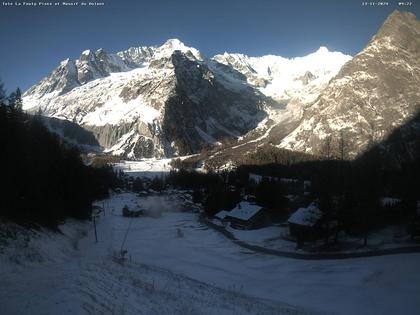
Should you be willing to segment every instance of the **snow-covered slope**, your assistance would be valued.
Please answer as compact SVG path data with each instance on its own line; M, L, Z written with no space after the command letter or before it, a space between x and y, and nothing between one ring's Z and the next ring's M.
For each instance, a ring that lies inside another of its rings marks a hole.
M74 88L96 79L108 76L110 73L130 71L147 63L154 51L151 47L140 47L138 48L131 48L126 51L123 51L116 54L107 54L103 49L99 49L95 52L88 50L83 51L78 59L74 61L69 59L62 61L58 67L48 76L25 92L25 108L27 109L36 106L46 98L50 98L67 93Z
M105 314L209 314L309 314L301 308L277 301L254 297L243 293L237 288L219 287L209 282L200 281L187 276L153 264L146 264L129 252L130 260L123 262L116 259L116 255L120 250L123 237L126 233L128 220L120 215L120 209L125 202L131 207L136 196L132 194L125 194L120 198L106 201L107 213L96 220L98 240L96 243L92 223L69 221L60 226L61 234L43 230L37 231L28 231L21 227L0 222L0 292L1 314L6 315ZM182 207L182 199L171 197L160 203L160 198L142 198L142 203L148 207L157 202L162 206L159 210L173 211ZM138 235L138 228L133 220L132 229L127 236L130 243L140 236L145 241L144 235ZM193 214L181 214L180 219L189 219ZM155 236L153 232L147 235L153 243ZM183 241L172 235L172 241ZM160 252L159 246L151 245ZM124 248L131 249L127 242ZM161 221L151 219L156 223ZM115 208L115 213L110 212Z
M420 274L418 270L420 257L418 253L338 260L299 260L263 254L244 249L198 220L199 214L189 212L185 206L185 194L165 194L139 198L136 194L122 193L97 204L106 208L106 213L97 220L98 243L96 244L92 222L68 222L60 227L62 234L45 231L26 233L21 228L14 233L0 225L0 302L2 315L27 314L35 315L76 314L280 314L338 314L342 315L367 314L392 315L396 314L413 315L418 314L419 306ZM163 212L160 218L144 217L131 219L121 216L121 210L125 204L133 210L140 205L147 209L158 209ZM121 251L122 243L129 259L122 264L113 259L113 253ZM254 235L265 232L257 231L236 231ZM182 231L183 237L178 237L178 230Z
M237 54L225 54L206 59L194 48L188 47L176 39L171 39L159 47L139 47L108 55L102 48L94 52L85 50L77 61L65 60L47 77L24 93L24 109L34 112L39 110L43 115L72 121L91 131L106 151L130 158L157 157L194 153L209 144L216 144L226 138L237 138L255 130L264 134L273 124L286 119L297 119L301 113L301 108L292 105L300 101L308 102L317 97L328 81L350 57L337 52L330 52L325 48L320 48L317 52L301 58L287 59L277 56L267 56L255 58Z
M353 157L367 149L371 145L384 139L393 131L409 121L420 110L420 23L412 13L405 13L395 11L387 19L378 32L364 49L345 65L313 103L305 107L303 117L299 125L286 137L279 142L280 147L318 154L322 154L322 148L326 138L332 136L331 146L333 151L338 151L338 146L344 146L348 156Z

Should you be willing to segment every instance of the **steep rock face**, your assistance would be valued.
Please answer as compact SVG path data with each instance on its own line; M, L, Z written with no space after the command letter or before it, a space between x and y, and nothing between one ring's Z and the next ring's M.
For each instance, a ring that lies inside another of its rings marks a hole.
M367 45L365 49L344 65L340 71L319 96L314 103L306 106L300 124L286 137L280 143L280 147L318 154L322 154L323 145L331 138L333 150L337 150L339 143L344 144L349 157L355 157L376 142L382 141L394 130L405 123L415 115L420 109L420 23L413 14L395 11L387 19L378 32Z
M155 50L154 47L132 47L127 50L120 52L119 51L116 55L120 57L127 66L131 68L135 68L149 62L153 55Z
M170 140L178 144L181 154L198 151L203 141L213 143L226 137L236 137L253 129L266 116L262 109L264 102L263 97L253 88L244 82L234 89L229 89L217 79L217 74L213 73L205 63L199 63L195 60L177 52L172 55L172 62L175 68L176 86L175 92L166 104L163 121L163 130ZM238 84L234 79L231 85Z
M218 63L223 64L229 66L228 68L225 68L225 70L230 71L229 69L233 69L237 71L244 76L248 82L257 87L263 88L266 87L269 82L267 76L262 75L256 71L253 67L252 63L251 58L245 55L241 54L230 54L225 52L223 55L217 55L212 58Z

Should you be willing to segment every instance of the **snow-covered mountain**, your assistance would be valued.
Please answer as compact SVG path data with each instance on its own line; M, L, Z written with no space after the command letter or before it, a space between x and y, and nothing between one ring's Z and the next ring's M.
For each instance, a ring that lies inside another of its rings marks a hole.
M412 13L404 13L395 11L387 19L376 35L371 40L365 48L344 66L313 103L304 105L303 118L297 127L287 136L279 141L279 147L311 153L322 154L323 146L330 139L332 150L338 151L344 145L349 156L354 157L363 152L372 145L385 139L395 130L409 121L420 111L420 23Z
M320 47L317 51L306 56L289 59L278 56L270 55L259 57L249 57L245 55L224 53L223 55L216 55L213 59L219 62L230 66L245 75L249 83L259 88L262 93L274 99L279 102L288 103L292 98L306 103L314 100L319 94L333 76L336 75L344 63L351 59L350 56L337 52L331 52L325 47Z
M227 138L240 138L251 132L268 129L274 122L299 117L301 113L300 108L286 105L301 102L309 102L318 96L328 82L351 57L337 52L330 52L324 47L305 57L288 59L277 56L249 57L244 55L227 53L207 59L202 56L198 50L186 46L177 39L171 39L159 47L145 47L133 48L113 54L108 54L102 48L94 52L85 50L77 60L65 60L48 76L24 93L24 109L34 112L40 111L43 115L72 121L91 131L106 151L132 158L169 156L196 152L209 143L215 144Z

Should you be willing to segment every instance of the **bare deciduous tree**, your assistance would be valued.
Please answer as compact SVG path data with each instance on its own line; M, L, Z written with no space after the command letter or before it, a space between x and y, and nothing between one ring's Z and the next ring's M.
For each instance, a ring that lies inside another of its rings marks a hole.
M321 148L321 156L328 160L332 159L332 151L333 153L332 146L332 137L333 136L329 135L326 137L325 138Z

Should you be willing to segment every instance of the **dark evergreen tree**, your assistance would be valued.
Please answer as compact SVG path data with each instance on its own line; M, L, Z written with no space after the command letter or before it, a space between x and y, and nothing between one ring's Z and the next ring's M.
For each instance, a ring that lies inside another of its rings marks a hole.
M112 169L108 167L100 168L94 168L84 165L77 149L64 142L56 135L49 132L39 117L26 114L21 111L21 103L20 90L16 90L8 98L1 96L0 117L0 146L2 151L0 155L0 164L2 168L0 183L3 188L0 192L0 216L23 224L44 224L52 227L62 220L69 216L79 218L89 218L92 200L107 196L109 188L115 187L115 179ZM4 89L0 89L2 95Z
M20 88L17 88L15 92L14 107L14 109L18 111L22 111L23 102L22 101L22 94Z
M143 180L142 182L141 178L137 177L136 177L133 182L132 189L135 192L139 192L144 190Z
M4 106L6 101L6 92L4 88L4 85L2 81L0 81L0 106Z

